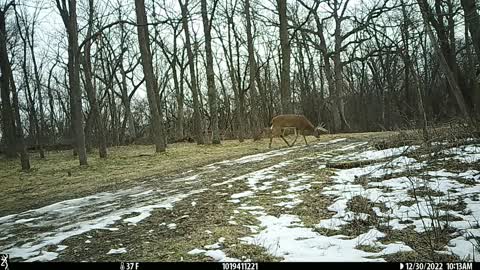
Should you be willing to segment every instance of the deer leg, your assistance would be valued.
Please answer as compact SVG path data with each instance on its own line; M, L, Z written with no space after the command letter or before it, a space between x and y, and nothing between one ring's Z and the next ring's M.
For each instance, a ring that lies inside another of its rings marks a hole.
M291 147L293 145L290 145L286 139L285 139L283 135L280 135L280 136L284 141L287 145L287 146Z
M292 147L294 145L298 138L298 133L296 137L295 135L295 140L293 140Z
M295 143L298 137L297 129L293 130L295 131L295 134L296 136L291 146L293 146Z
M270 135L269 149L270 148L271 148L273 137L273 130L271 130Z

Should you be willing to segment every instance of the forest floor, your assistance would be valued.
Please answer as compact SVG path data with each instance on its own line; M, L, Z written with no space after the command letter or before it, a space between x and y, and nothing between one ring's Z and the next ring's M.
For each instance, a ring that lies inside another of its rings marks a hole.
M33 160L34 171L21 174L15 164L0 159L1 165L8 164L7 170L0 171L7 199L0 209L0 252L10 254L12 260L31 261L293 261L421 261L478 260L480 251L480 141L471 138L437 142L424 146L413 140L394 141L395 133L328 134L319 140L310 139L310 145L298 144L292 148L284 147L277 138L273 150L268 149L268 140L240 143L226 140L221 146L199 146L192 144L171 145L166 154L152 155L152 146L113 147L107 160L91 158L89 167L81 168L76 165L76 160L65 152L50 154L46 161Z

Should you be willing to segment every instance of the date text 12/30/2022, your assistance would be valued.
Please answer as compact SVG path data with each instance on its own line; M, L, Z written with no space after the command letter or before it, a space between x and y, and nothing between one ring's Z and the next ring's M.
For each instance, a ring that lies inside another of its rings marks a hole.
M470 262L448 262L444 263L426 262L418 262L414 263L400 263L400 270L472 270L474 265Z
M222 263L222 266L223 270L258 270L258 263L250 263L246 262L242 263L238 262L238 263L233 262L231 263Z

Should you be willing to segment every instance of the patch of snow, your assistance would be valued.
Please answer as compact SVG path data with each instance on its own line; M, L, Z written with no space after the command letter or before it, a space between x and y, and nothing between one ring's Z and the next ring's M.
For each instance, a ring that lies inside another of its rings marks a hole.
M210 257L219 262L240 262L241 260L235 258L231 258L227 256L226 255L222 250L209 250L205 252L205 255Z
M356 143L352 143L345 146L337 150L341 151L345 151L354 149L364 145L368 144L368 142L354 142Z
M197 203L194 201L190 203L192 204L191 205L194 207L195 207Z
M264 207L260 206L242 206L238 207L238 209L247 210L255 210L259 209L260 210L264 209Z
M128 195L131 197L137 197L147 195L153 192L153 190L149 190L135 194Z
M238 199L234 199L230 200L226 200L229 202L236 203L234 204L240 203L240 200Z
M276 206L284 207L289 209L293 208L304 201L300 200L301 199L295 199L292 201L286 202L282 202L274 204Z
M306 185L294 186L287 189L288 192L297 192L310 189L311 187L311 185L309 184L304 184Z
M172 182L179 182L186 183L193 182L197 180L199 176L199 174L197 174L195 175L189 176L176 179L172 180Z
M0 223L3 223L7 221L12 219L18 215L16 214L11 214L13 215L9 215L1 217L0 218Z
M431 176L444 177L454 177L458 174L449 172L444 169L437 171L430 171L426 173Z
M356 154L357 159L360 160L373 160L396 156L408 153L418 148L418 146L401 146L403 147L385 149L381 150L370 150L362 152L363 153Z
M200 249L194 248L196 249L190 250L192 251L187 252L187 254L194 255L201 254L206 252L206 250Z
M222 182L212 184L212 186L219 186L229 184L241 180L246 180L250 188L254 191L258 190L257 183L266 180L273 179L275 174L277 170L290 164L293 161L284 161L266 168L251 172L244 175L239 176Z
M293 151L293 149L283 149L281 150L275 150L264 153L256 154L247 156L234 160L235 163L239 164L243 164L253 162L263 161L263 160L277 156L284 155L289 153Z
M232 200L233 199L235 199L251 196L255 193L254 192L249 190L247 191L243 191L245 192L238 193L231 195Z
M339 139L334 139L327 142L325 143L328 144L333 144L347 140L346 138L337 138Z
M129 224L135 225L139 222L148 217L151 215L149 212L141 212L140 214L134 217L124 219L124 222L131 223Z
M58 257L58 253L55 252L41 251L41 255L36 256L31 258L25 261L27 262L31 262L38 261L42 262L43 261L50 261L55 259Z
M218 249L222 246L218 243L214 243L216 244L209 245L205 245L204 248L207 249Z
M345 239L341 236L335 236L329 237L321 235L313 231L309 228L305 228L298 217L290 215L282 215L278 217L264 215L257 218L265 229L253 236L240 238L244 243L258 245L266 248L268 252L274 256L283 257L284 261L384 261L380 258L366 258L370 256L376 256L385 253L371 253L362 251L355 248L358 245L375 243L378 238L385 235L374 229L353 239ZM387 252L394 249L385 247L381 252Z
M450 241L447 247L448 250L453 253L460 257L460 260L471 261L473 261L473 256L474 256L476 260L480 257L480 252L476 249L474 239L467 240L464 236L461 236L451 240Z
M252 233L257 233L258 231L258 226L252 225L242 225L245 227L249 228Z
M284 199L293 199L298 197L298 195L296 194L286 194L288 195L277 196L273 198Z
M255 215L262 215L265 213L261 211L249 211L250 214Z
M131 224L135 224L149 216L151 211L158 208L171 209L175 203L186 198L191 195L203 192L208 189L198 189L187 193L165 196L161 193L151 192L142 196L132 197L130 195L141 193L146 190L143 186L130 189L121 190L114 193L104 192L89 196L55 203L41 208L26 211L4 219L5 223L0 223L0 234L15 234L15 240L3 251L10 254L11 258L18 258L35 260L40 259L45 260L53 256L52 254L44 253L42 249L50 245L57 245L68 238L98 229L117 230L119 228L110 228L110 226L122 220L124 216L128 216L134 213L139 215L123 220ZM11 226L15 223L14 216L18 219L39 218L33 222L29 221L25 223L38 228L54 228L42 233L38 233L35 238L29 237L28 230L20 230L19 226ZM102 206L123 200L124 203L105 208Z
M196 255L203 254L214 259L215 261L222 262L238 262L241 260L237 259L228 257L222 250L217 250L219 249L213 250L204 250L196 248L186 253L192 255Z
M126 248L122 247L122 248L115 249L111 249L106 253L109 254L120 254L125 253L127 252Z
M466 179L475 181L476 182L480 181L480 172L476 170L468 170L468 171L461 173L458 176Z
M188 215L184 215L182 216L177 218L174 220L179 220L188 218L190 216Z
M54 251L59 252L64 250L69 246L64 245L58 245L56 250Z
M450 155L454 155L453 159L459 160L460 162L467 163L472 163L477 162L480 158L480 145L463 145L465 146L456 147L442 151L445 154Z
M177 228L177 225L175 223L171 223L167 225L168 228L172 230Z
M17 224L32 222L31 221L40 219L42 217L36 217L34 218L19 219L14 222Z

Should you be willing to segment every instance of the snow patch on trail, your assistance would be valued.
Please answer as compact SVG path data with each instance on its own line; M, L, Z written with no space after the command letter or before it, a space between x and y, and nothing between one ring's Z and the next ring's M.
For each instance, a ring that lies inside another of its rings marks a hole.
M127 252L126 248L122 247L122 248L115 249L111 249L106 253L109 254L122 254Z
M218 262L240 262L241 260L234 258L229 257L220 249L223 245L225 239L224 237L220 237L216 243L204 246L204 249L200 249L196 248L188 252L187 253L187 254L192 255L198 255L202 254L209 257Z
M54 254L46 252L44 248L51 245L57 245L66 239L93 230L100 229L113 230L118 228L109 228L115 223L121 221L134 225L150 216L151 211L160 208L171 209L175 203L195 194L202 193L208 189L199 189L183 194L176 194L168 196L154 192L147 192L140 187L127 190L121 190L115 193L105 192L81 198L59 202L37 209L27 211L13 216L0 223L0 235L14 234L17 238L7 247L0 247L6 253L10 254L10 258L21 258L29 261L54 259ZM24 229L12 224L21 219L23 224L28 227L43 228L55 228L45 232L37 233L35 237L22 238L22 233L29 232ZM131 204L118 205L110 203L127 197L130 199L124 201ZM122 218L135 213L139 215L127 218ZM142 196L130 196L144 193ZM106 204L110 204L110 207L102 207Z
M453 159L457 160L464 163L472 163L477 162L480 158L480 145L465 145L463 146L451 148L443 151L441 152L448 155L453 155ZM450 158L445 158L448 159Z
M297 216L289 215L282 215L278 218L273 216L264 215L257 218L261 221L261 226L266 228L255 235L241 238L242 241L248 244L259 245L267 249L268 252L274 256L283 257L283 261L302 261L306 262L319 261L385 261L380 258L365 258L371 256L381 256L390 253L401 251L409 251L412 249L400 243L396 243L388 245L383 245L375 244L378 238L383 237L384 234L374 229L353 239L343 239L341 235L329 237L321 235L304 226ZM376 253L365 252L355 248L359 245L376 245L383 248L382 252Z

